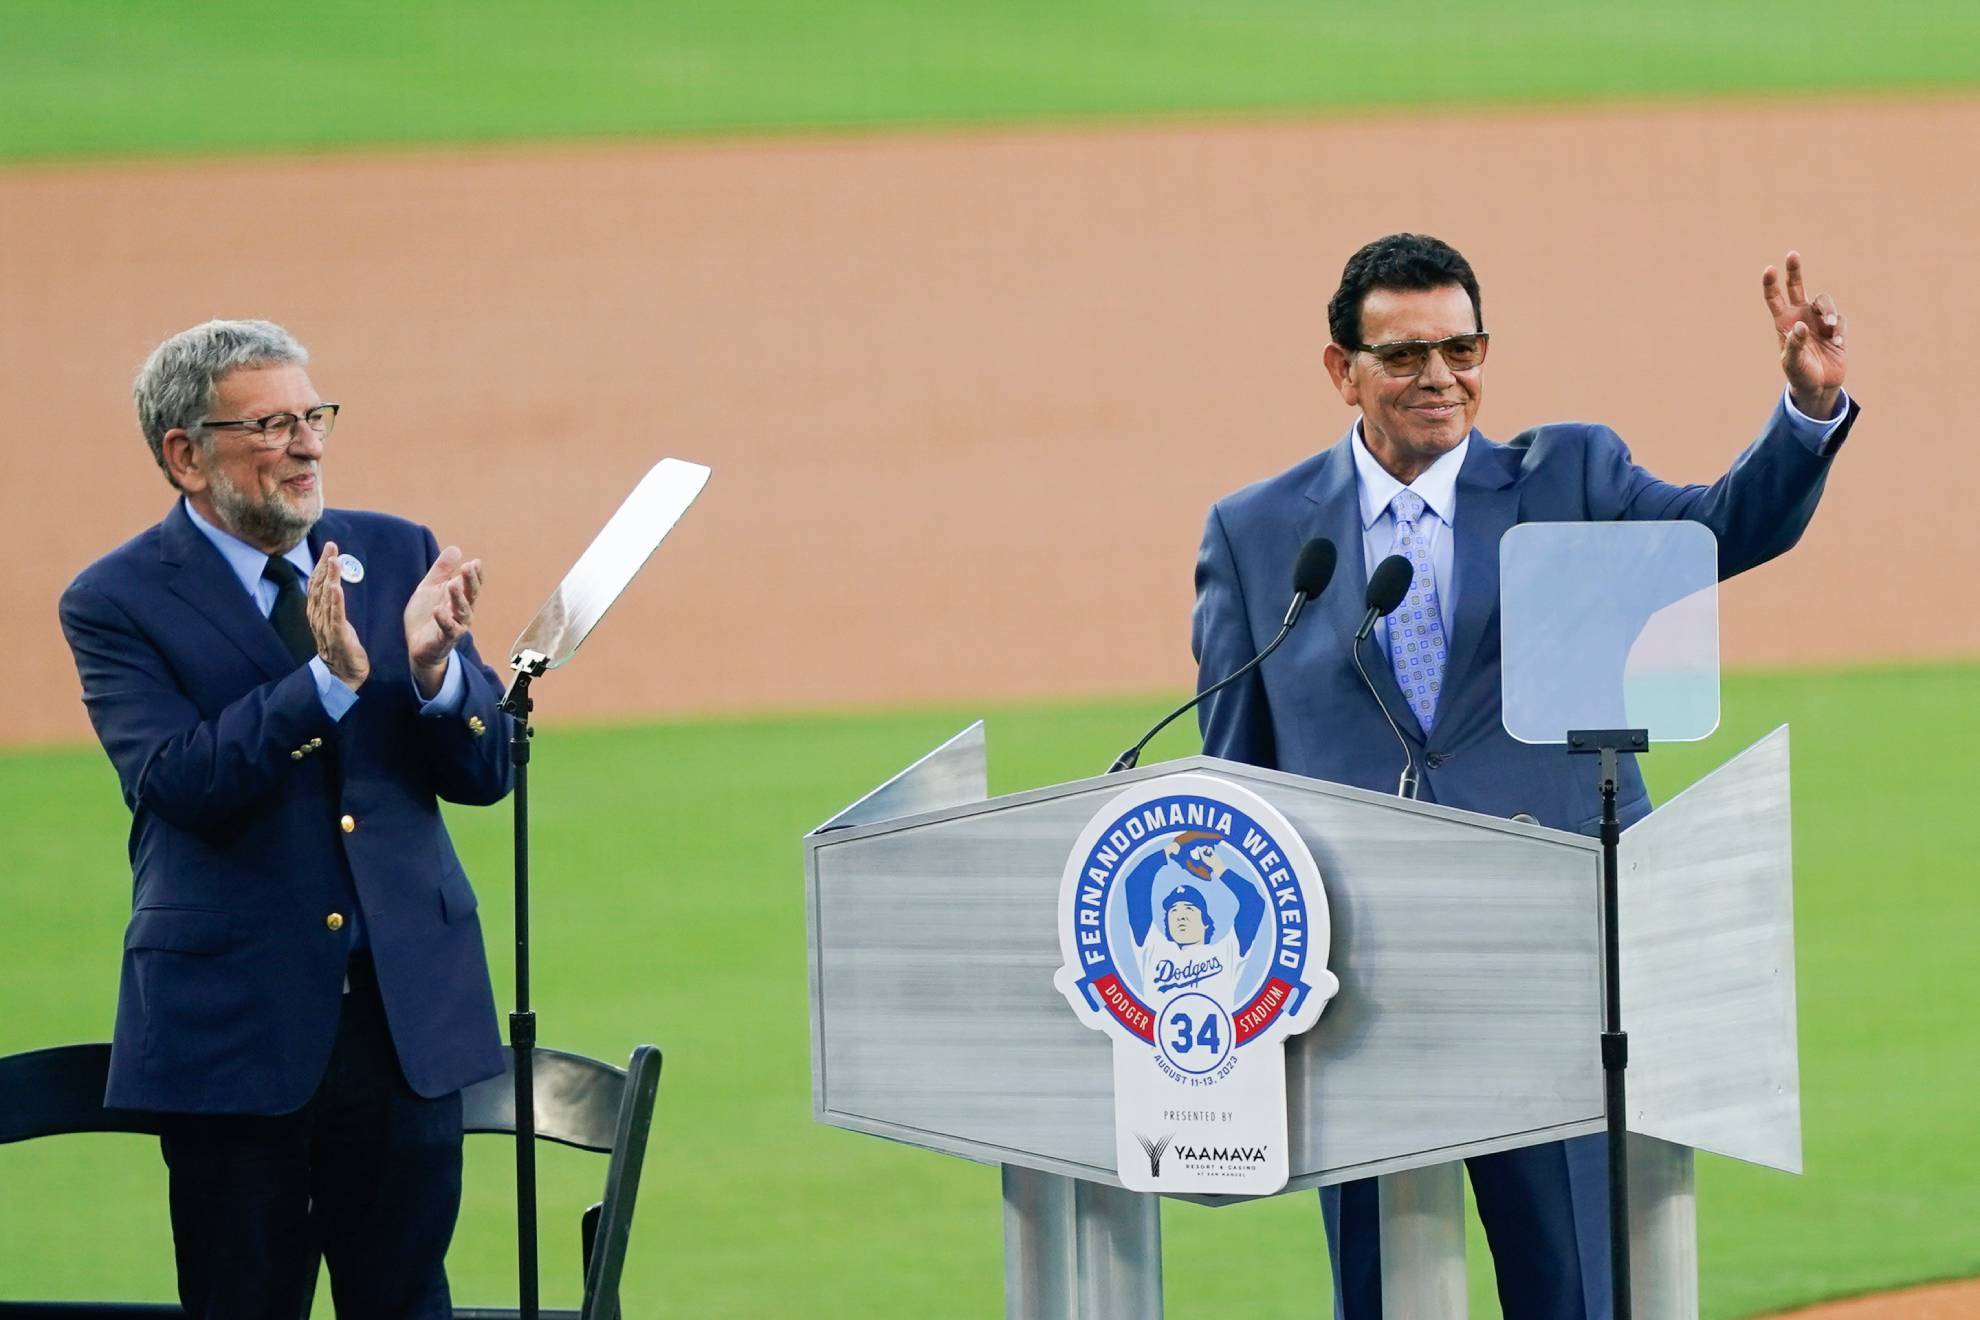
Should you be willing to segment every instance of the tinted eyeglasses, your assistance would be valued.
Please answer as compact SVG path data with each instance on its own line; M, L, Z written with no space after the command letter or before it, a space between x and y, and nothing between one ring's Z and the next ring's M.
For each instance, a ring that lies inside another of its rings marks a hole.
M247 433L258 446L270 449L284 448L294 441L299 426L305 426L319 437L327 437L333 428L340 408L337 403L321 403L303 413L280 412L253 419L203 420L197 424L207 429L222 430L237 430Z
M1438 351L1448 369L1455 372L1477 368L1486 358L1489 334L1481 332L1457 335L1438 340L1402 340L1376 344L1355 345L1356 351L1368 353L1388 375L1399 378L1414 377L1426 369L1431 351Z

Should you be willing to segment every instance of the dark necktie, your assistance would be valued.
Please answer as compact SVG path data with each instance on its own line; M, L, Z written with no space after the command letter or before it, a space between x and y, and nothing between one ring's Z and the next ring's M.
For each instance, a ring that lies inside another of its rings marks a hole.
M301 588L299 570L283 557L270 555L262 572L263 578L277 584L277 594L269 619L297 664L306 663L317 654L318 649L307 619L304 593Z

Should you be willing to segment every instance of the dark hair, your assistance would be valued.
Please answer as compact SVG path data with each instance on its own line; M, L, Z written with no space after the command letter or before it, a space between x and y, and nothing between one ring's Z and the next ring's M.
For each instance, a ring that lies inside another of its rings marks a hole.
M1329 334L1335 343L1350 350L1361 344L1360 312L1366 296L1372 289L1426 290L1455 285L1463 287L1471 301L1476 327L1483 329L1480 288L1470 265L1458 251L1437 238L1411 233L1396 233L1374 240L1356 251L1345 264L1340 285L1328 305Z

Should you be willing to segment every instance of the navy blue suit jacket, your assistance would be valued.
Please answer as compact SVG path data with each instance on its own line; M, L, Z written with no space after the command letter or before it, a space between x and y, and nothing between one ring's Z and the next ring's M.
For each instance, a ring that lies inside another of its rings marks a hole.
M62 595L59 617L78 666L86 707L132 810L133 911L126 938L106 1103L119 1107L171 1112L278 1114L301 1108L321 1081L338 1028L353 910L362 912L398 1058L413 1090L434 1097L501 1072L504 1065L475 899L439 814L438 801L491 804L509 791L508 728L498 681L465 640L457 651L466 682L463 707L451 717L421 718L404 641L402 609L438 552L430 531L400 518L329 509L308 538L314 553L329 539L365 565L363 582L344 586L349 616L370 657L371 674L341 722L326 715L307 666L299 667L220 554L178 504L163 521L85 569Z
M1458 590L1443 690L1431 735L1426 739L1394 679L1389 657L1369 639L1362 661L1417 757L1423 799L1501 817L1527 812L1544 825L1594 834L1601 812L1594 767L1560 747L1519 744L1500 724L1499 541L1511 525L1532 521L1690 520L1706 524L1718 538L1722 579L1789 550L1808 525L1833 459L1858 412L1853 405L1819 456L1790 431L1784 407L1777 405L1765 430L1711 486L1666 484L1635 464L1622 440L1607 427L1578 423L1544 424L1500 445L1474 431L1457 482L1452 566ZM1292 566L1304 541L1324 535L1340 550L1339 570L1331 589L1259 670L1204 702L1199 715L1206 754L1393 794L1404 756L1353 666L1350 643L1361 617L1367 572L1352 450L1346 438L1289 470L1222 499L1211 509L1197 567L1193 638L1202 688L1240 668L1276 634L1289 598ZM1634 758L1625 756L1617 800L1626 825L1650 808Z

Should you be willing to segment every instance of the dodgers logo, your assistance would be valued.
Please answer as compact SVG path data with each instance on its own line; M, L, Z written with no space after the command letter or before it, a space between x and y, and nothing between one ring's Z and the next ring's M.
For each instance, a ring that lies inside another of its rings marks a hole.
M1299 835L1270 804L1237 784L1200 774L1179 774L1145 782L1115 797L1090 822L1068 858L1061 889L1060 932L1064 960L1055 982L1082 1020L1114 1037L1116 1053L1116 1119L1124 1155L1119 1168L1124 1185L1140 1190L1271 1191L1285 1183L1283 1040L1311 1026L1339 984L1325 966L1330 930L1318 870ZM1201 1159L1192 1166L1186 1151L1255 1152L1257 1160ZM1156 1156L1147 1133L1175 1131L1167 1161Z

